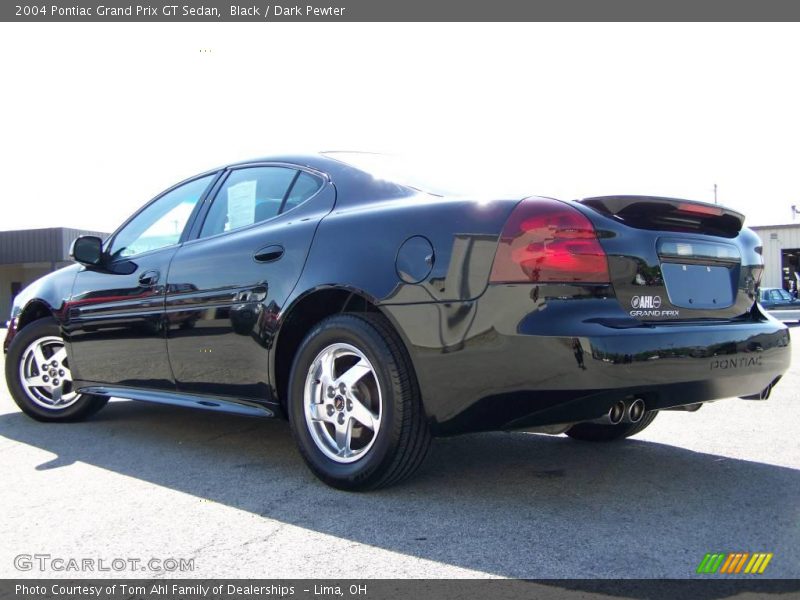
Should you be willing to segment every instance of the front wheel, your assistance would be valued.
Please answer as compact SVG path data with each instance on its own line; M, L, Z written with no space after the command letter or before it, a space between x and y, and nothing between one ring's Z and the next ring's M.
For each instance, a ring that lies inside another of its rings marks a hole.
M343 314L327 318L312 328L296 353L289 384L288 412L292 431L304 459L314 474L327 484L341 489L358 490L372 489L393 484L413 473L423 461L430 443L430 436L423 410L417 382L408 356L396 334L380 314Z
M108 401L108 397L81 394L74 390L71 371L64 341L61 337L58 323L52 318L42 318L24 327L14 338L9 348L5 363L5 371L8 388L15 402L24 413L39 421L75 421L85 419L100 410Z

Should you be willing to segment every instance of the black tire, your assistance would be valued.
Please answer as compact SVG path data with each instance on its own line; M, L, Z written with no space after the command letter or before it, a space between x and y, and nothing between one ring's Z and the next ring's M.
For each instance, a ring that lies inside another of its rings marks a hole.
M36 341L47 338L61 338L61 333L58 324L52 317L46 317L30 323L17 333L13 339L5 359L5 372L7 385L10 393L15 402L24 413L36 420L46 422L71 422L83 420L94 414L104 407L108 401L107 397L83 394L79 394L76 399L68 406L64 408L48 408L37 402L30 396L23 384L20 373L20 364L27 349Z
M576 440L596 442L609 442L630 437L639 433L651 424L658 414L657 410L652 411L647 411L639 422L635 423L604 424L590 423L582 423L575 425L566 431L566 435Z
M315 325L307 335L295 355L290 378L287 410L293 435L306 464L319 479L335 488L357 491L373 489L394 484L409 476L421 465L428 451L431 437L423 409L418 384L408 355L394 330L382 315L370 313L361 314L347 313L327 318ZM314 421L310 424L306 417L305 396L306 378L316 358L336 344L346 344L358 349L372 365L370 376L379 387L381 399L380 424L371 446L365 449L362 456L353 462L343 464L326 455L312 435Z

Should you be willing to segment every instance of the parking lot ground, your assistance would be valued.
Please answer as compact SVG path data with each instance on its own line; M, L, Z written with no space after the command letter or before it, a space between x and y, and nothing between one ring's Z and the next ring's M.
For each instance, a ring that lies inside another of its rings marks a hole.
M628 442L602 445L575 442L565 437L520 433L492 433L436 440L426 463L414 478L399 486L369 494L343 493L322 485L304 467L285 423L116 400L90 421L76 424L42 424L23 416L0 384L0 540L0 577L264 577L358 578L431 577L609 578L690 577L707 552L774 552L767 574L773 577L800 578L800 350L794 345L795 365L766 402L727 400L704 406L698 413L665 412L644 432ZM22 553L94 560L194 558L193 572L127 570L120 572L17 571L14 558Z

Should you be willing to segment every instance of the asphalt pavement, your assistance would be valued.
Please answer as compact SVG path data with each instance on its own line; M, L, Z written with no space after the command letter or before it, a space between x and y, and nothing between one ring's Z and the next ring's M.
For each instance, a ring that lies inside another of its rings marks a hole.
M286 423L115 400L90 421L76 424L42 424L23 416L0 383L0 577L242 577L379 578L412 577L633 578L693 577L701 559L708 552L773 552L767 575L785 578L800 578L800 350L794 345L794 365L765 403L733 399L706 405L698 413L663 412L644 433L624 443L593 445L558 436L518 433L491 433L436 440L426 463L413 479L393 488L366 494L338 492L317 481L303 465ZM190 571L164 570L164 560L184 561ZM97 571L100 566L121 565L138 560L150 565ZM94 562L94 572L80 566L84 558Z

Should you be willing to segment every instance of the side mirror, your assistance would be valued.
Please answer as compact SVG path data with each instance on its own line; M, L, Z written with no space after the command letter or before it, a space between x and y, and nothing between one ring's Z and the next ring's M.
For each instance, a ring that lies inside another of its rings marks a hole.
M77 262L87 266L96 266L101 264L102 258L102 241L99 237L93 236L80 236L73 241L70 250L70 257Z

